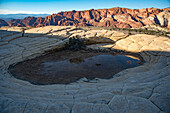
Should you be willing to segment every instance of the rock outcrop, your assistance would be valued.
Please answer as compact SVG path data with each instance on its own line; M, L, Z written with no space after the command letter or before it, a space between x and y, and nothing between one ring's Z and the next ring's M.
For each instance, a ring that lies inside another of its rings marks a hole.
M8 23L5 21L1 19L0 20L0 27L3 26L8 26Z
M167 11L162 12L157 15L157 17L159 21L161 26L164 26L170 28L170 10L165 10Z
M167 37L142 34L130 35L130 36L123 32L100 29L99 30L93 29L88 29L84 30L84 28L77 30L76 27L60 26L47 26L45 27L34 28L25 30L25 34L23 38L21 32L18 32L20 28L15 27L10 27L0 31L0 111L3 113L54 113L122 113L169 113L170 111L169 105L170 101L170 50L170 39ZM22 61L34 58L41 55L46 51L63 48L68 43L70 38L79 34L79 38L85 38L91 41L95 38L96 42L101 44L94 44L86 46L88 49L101 50L121 50L138 53L142 56L145 61L143 65L134 68L130 68L120 72L115 75L110 79L101 79L97 78L88 82L83 80L69 84L39 85L33 85L28 82L14 78L9 72L8 67L12 64ZM103 45L99 42L105 42ZM110 43L107 42L109 38ZM113 44L111 40L115 42Z
M128 28L139 28L146 25L158 24L159 25L170 28L170 16L169 18L170 12L170 8L161 9L155 8L135 9L129 9L125 8L115 7L116 8L104 9L100 9L94 10L94 9L83 11L74 11L76 10L64 12L60 12L57 14L53 14L44 18L38 17L39 18L33 17L29 17L22 19L15 19L8 21L9 26L31 26L36 27L52 25L67 26L104 26L109 27Z

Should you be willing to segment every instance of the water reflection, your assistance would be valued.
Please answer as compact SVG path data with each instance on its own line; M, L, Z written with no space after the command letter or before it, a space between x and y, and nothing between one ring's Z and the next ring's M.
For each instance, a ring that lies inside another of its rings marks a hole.
M95 56L83 59L84 58L76 58L60 61L54 61L46 62L42 63L42 67L40 71L40 74L45 75L61 77L61 76L64 77L85 77L89 79L100 78L109 78L113 75L119 72L124 69L129 68L130 68L140 65L136 62L140 61L124 55L115 55L117 56L109 55L98 55L96 56Z
M126 55L114 55L110 53L97 53L85 51L63 51L59 52L56 52L30 60L19 63L16 65L10 68L11 73L13 73L13 76L19 79L26 80L34 84L54 84L59 83L59 84L63 83L66 84L77 81L81 78L85 77L90 80L95 78L99 78L106 79L110 78L115 74L125 69L134 67L139 66L140 59L137 57Z
M70 63L81 64L79 63L84 62L84 59L80 57L76 58L69 59L69 61Z

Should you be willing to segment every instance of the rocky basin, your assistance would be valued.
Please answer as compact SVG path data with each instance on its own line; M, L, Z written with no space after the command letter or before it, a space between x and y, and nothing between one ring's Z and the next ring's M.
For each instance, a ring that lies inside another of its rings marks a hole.
M0 35L0 111L3 113L25 113L29 112L36 113L98 113L125 113L123 112L132 113L169 113L170 111L170 59L170 40L168 37L151 35L141 34L130 35L122 32L117 31L100 29L96 30L71 27L48 26L44 27L27 29L23 35L19 27L11 27L1 28ZM127 52L138 54L144 58L145 63L140 66L124 70L118 73L111 79L101 79L97 78L87 82L82 79L76 82L69 84L38 85L34 85L26 81L20 80L12 76L8 69L10 65L12 65L22 61L34 58L45 54L49 51L61 50L68 44L69 40L72 36L77 36L84 39L86 42L86 49L97 51L106 51Z
M99 52L83 50L75 51L65 49L67 50L63 50L50 53L47 54L33 59L20 62L15 65L9 67L9 70L11 74L15 77L19 79L28 81L33 84L41 85L56 84L67 84L78 81L78 80L82 79L86 82L87 82L96 78L108 79L112 78L115 74L123 70L128 68L132 68L138 66L143 63L142 59L140 59L135 53L135 56L131 54L126 53L122 54L113 52Z

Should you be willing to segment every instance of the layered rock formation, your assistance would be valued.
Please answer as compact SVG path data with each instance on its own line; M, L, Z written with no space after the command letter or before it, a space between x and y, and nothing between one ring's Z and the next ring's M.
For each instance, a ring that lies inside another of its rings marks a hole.
M22 19L13 19L9 21L8 22L9 26L20 26L25 27L31 26L36 27L52 25L58 26L56 25L63 26L105 26L110 27L129 28L139 28L146 25L158 24L159 25L170 28L170 8L161 9L155 8L135 9L131 9L115 7L116 8L104 9L100 9L94 10L94 9L83 11L74 11L76 10L65 12L61 12L57 14L53 14L44 18L40 17L36 18L37 17L29 17Z
M170 50L170 39L167 37L142 34L130 35L130 36L125 33L119 31L103 30L105 29L96 30L94 29L90 30L82 28L78 30L74 27L62 26L45 26L47 27L34 28L25 30L25 37L21 37L21 31L18 32L20 28L16 28L10 27L0 31L0 111L3 113L71 113L145 113L169 113L170 111L169 105L170 101ZM145 61L143 65L133 68L129 68L115 75L110 79L101 79L97 78L88 82L83 80L71 84L37 85L30 84L29 82L14 78L8 70L9 65L36 57L41 55L46 51L54 49L60 49L64 47L71 37L77 35L81 38L86 38L91 42L95 38L96 43L101 43L87 46L88 49L101 50L121 50L138 53L142 56ZM112 43L113 40L116 43Z

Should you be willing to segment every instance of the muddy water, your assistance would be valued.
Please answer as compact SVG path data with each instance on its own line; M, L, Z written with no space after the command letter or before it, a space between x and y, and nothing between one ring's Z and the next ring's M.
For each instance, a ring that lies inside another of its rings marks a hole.
M66 84L77 81L81 78L85 77L90 80L97 78L107 79L111 78L117 73L125 69L134 67L139 66L140 59L137 57L132 56L134 55L125 54L105 53L99 52L97 53L85 51L72 51L66 50L64 51L56 52L30 60L19 63L17 65L13 66L10 67L10 71L14 76L15 77L19 79L26 80L34 84L55 84L59 83L59 84L63 83Z

